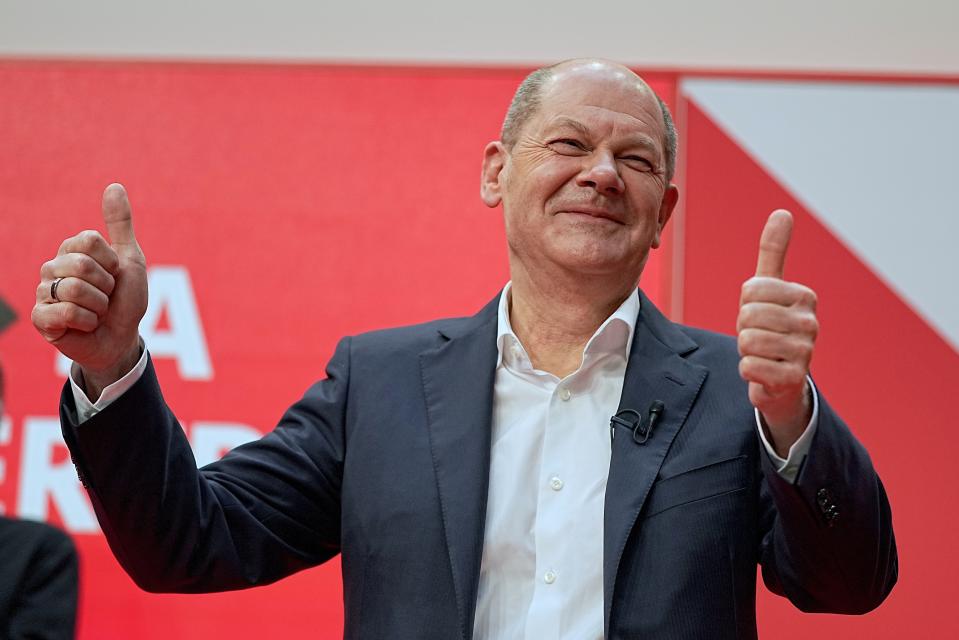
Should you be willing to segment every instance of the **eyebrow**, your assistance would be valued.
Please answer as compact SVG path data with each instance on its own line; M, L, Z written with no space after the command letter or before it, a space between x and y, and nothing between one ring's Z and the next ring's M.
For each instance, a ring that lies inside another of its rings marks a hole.
M566 116L559 116L549 124L548 129L551 129L567 127L575 130L583 136L588 138L590 135L589 129L583 124L573 118Z
M645 135L638 135L629 138L629 143L626 147L640 147L644 149L657 154L661 154L661 150L651 138Z

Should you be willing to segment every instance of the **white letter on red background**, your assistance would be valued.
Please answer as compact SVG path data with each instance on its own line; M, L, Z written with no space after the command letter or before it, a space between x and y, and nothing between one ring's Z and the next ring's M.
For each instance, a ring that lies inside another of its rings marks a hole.
M57 449L66 449L61 433L59 419L55 417L26 417L23 426L23 447L20 462L21 474L19 486L18 513L24 517L40 520L48 520L48 498L56 507L65 527L73 533L97 533L99 529L91 506L78 481L75 470L68 455L59 463L54 463L54 454Z

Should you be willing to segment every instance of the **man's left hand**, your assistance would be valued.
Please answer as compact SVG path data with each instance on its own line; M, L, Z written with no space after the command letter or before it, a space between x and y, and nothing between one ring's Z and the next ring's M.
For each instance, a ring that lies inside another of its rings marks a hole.
M793 225L792 215L786 210L776 210L770 216L761 235L756 275L743 283L737 324L740 374L748 383L749 400L762 414L770 441L779 456L786 459L790 448L803 433L812 415L812 400L807 378L818 328L815 292L806 286L783 280L784 265Z

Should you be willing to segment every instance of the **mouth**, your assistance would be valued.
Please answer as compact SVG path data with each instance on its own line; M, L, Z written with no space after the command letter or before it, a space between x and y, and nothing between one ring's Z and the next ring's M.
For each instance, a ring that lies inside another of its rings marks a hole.
M619 224L624 224L621 217L603 209L588 207L575 207L571 208L563 208L556 213L564 213L577 216L583 216L599 220L603 220Z

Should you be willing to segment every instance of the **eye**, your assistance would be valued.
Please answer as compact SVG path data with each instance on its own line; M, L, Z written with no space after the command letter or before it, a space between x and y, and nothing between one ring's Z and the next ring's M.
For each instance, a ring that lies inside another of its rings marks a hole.
M553 147L558 147L558 151L562 153L565 152L579 152L586 151L587 149L586 145L577 139L569 138L562 138L551 141L549 145Z
M620 158L621 160L627 164L627 166L640 171L652 171L654 168L653 164L648 159L641 156L631 155Z

